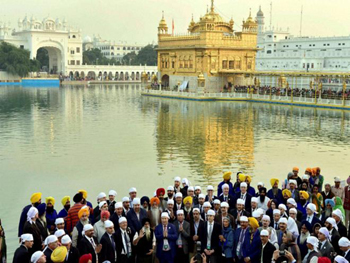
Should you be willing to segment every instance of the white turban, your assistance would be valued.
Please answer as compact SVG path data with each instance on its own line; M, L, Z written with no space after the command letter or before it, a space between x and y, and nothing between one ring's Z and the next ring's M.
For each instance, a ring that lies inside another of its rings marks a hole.
M188 186L189 184L189 182L187 178L183 178L181 182L183 183L181 184L184 184Z
M62 229L60 229L58 230L53 234L58 238L61 237L66 234L64 230Z
M191 211L195 212L196 210L199 214L200 213L200 209L199 208L195 208Z
M84 227L82 233L84 236L85 234L85 232L93 229L93 226L91 224L88 224L84 225Z
M181 178L179 177L175 177L174 180L174 182L181 182Z
M209 211L208 209L207 215L210 216L215 216L215 214L214 210L210 209Z
M124 217L120 217L118 221L119 224L125 222L127 222L127 219Z
M161 215L161 218L168 218L169 219L170 218L168 213L167 212L163 212Z
M205 195L203 194L199 194L198 197L198 199L205 199Z
M211 190L212 192L214 189L215 188L211 185L207 186L207 191Z
M199 186L195 186L194 190L196 191L197 190L201 190L201 187Z
M291 208L290 207L289 212L295 212L293 213L297 214L297 210L295 208Z
M224 207L229 208L229 204L226 202L222 202L221 205L221 207Z
M273 211L273 215L277 214L281 214L281 211L278 209L274 209Z
M240 222L248 222L248 217L244 216L241 216L240 218Z
M349 238L343 237L339 239L338 243L340 247L349 247L350 245L350 241L347 239Z
M336 229L337 231L338 229L338 227L336 222L334 218L330 217L329 216L326 220L326 222L327 222L332 225L332 227Z
M237 204L244 205L245 205L245 201L243 199L239 198L238 200L237 198Z
M292 184L297 185L297 181L293 179L290 179L289 182L289 184Z
M309 175L304 174L302 177L302 180L308 180L309 179Z
M123 207L122 202L116 202L115 205L115 209L120 208L122 208Z
M129 190L129 194L135 192L137 192L137 189L135 187L131 187Z
M283 204L279 204L278 208L281 209L283 209L285 212L287 209L287 207Z
M245 182L241 182L240 184L240 188L244 187L247 188L247 183Z
M256 211L261 215L262 215L266 212L261 208L258 208Z
M175 198L181 197L182 199L183 196L181 192L178 192L175 194Z
M335 257L334 262L339 263L349 263L348 260L347 260L343 257L338 255L338 256Z
M46 244L46 246L59 240L57 238L55 235L50 235L45 239L44 244L45 246Z
M259 186L264 186L264 183L262 182L260 182L256 185Z
M130 201L129 197L123 197L122 200L122 202L130 202Z
M66 235L62 237L61 242L61 243L65 245L71 243L72 242L70 237L68 236L70 235Z
M34 241L33 236L32 234L22 234L21 237L21 242L32 241Z
M204 207L209 207L210 209L211 205L210 202L204 202L203 207L206 208Z
M321 227L319 230L319 232L323 234L323 236L324 234L327 240L329 237L329 232L327 228L325 227Z
M251 203L258 203L258 198L256 197L252 197L251 199Z
M181 214L184 215L184 211L181 209L179 210L177 210L176 213L177 215Z
M34 207L31 207L27 213L27 221L32 224L33 223L32 218L33 218L37 215L35 214L38 214L38 209Z
M253 211L252 216L252 217L256 218L260 217L260 213L258 211Z
M107 219L104 223L105 228L113 227L114 225L112 221L108 220Z
M103 192L102 192L98 194L97 199L105 198L106 196L107 195Z
M269 232L267 230L263 230L260 232L260 236L269 236Z
M171 204L174 205L174 200L173 199L169 199L167 202L167 204Z
M279 219L278 224L283 223L288 224L288 220L285 218L283 217Z
M99 203L99 208L101 209L103 205L107 204L107 202L105 201L103 201Z
M132 202L134 206L135 205L140 205L140 198L134 198Z
M262 220L266 220L270 222L271 220L269 215L263 215Z
M229 185L225 183L225 184L222 185L222 190L226 188L230 189L229 188Z
M221 201L219 199L215 199L213 203L216 204L221 204Z
M110 190L109 193L109 195L116 196L117 194L118 193L114 190Z
M308 237L306 242L312 245L315 251L319 251L317 250L318 248L319 240L315 237L314 236L310 236Z
M194 187L193 186L189 186L187 190L188 191L194 191Z
M56 218L55 223L55 225L62 224L64 223L64 219L62 218Z
M37 261L45 254L41 251L38 251L34 253L31 257L31 262L33 263L37 263Z
M342 213L340 209L337 209L335 210L331 213L337 216L342 220L343 220L343 216Z
M334 182L341 182L340 178L338 177L334 177Z
M295 200L296 199L290 198L287 200L287 203L291 204L296 207L297 207L297 204Z
M309 209L314 213L316 213L316 208L315 204L311 203L310 202L307 206L307 209Z
M174 191L174 187L172 186L168 186L167 191Z

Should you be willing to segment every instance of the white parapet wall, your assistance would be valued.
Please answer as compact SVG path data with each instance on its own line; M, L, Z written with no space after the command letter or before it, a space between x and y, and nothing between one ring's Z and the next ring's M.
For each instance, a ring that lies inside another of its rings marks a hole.
M9 81L14 82L18 82L22 79L17 75L15 75L5 72L7 71L0 71L0 82L7 82Z

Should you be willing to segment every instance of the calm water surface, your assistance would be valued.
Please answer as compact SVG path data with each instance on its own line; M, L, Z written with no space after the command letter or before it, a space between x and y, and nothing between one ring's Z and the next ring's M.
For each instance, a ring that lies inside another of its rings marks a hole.
M10 259L17 245L17 229L19 216L22 208L29 203L29 197L34 192L41 191L44 197L55 196L57 211L62 208L60 201L64 195L73 196L78 189L86 189L89 194L88 199L95 204L97 194L102 191L117 190L119 200L127 194L129 187L134 186L139 190L139 195L152 195L157 186L169 186L175 176L187 177L194 186L220 183L223 170L242 171L253 176L253 187L260 181L269 186L269 177L284 179L293 166L299 166L302 172L307 167L320 166L327 182L337 175L344 179L350 174L350 112L235 102L201 102L140 97L140 87L136 85L97 85L90 87L36 88L0 87L0 217L6 231Z

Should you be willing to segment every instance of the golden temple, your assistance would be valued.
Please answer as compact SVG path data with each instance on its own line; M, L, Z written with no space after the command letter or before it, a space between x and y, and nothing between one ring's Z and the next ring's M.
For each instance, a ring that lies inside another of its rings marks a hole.
M170 34L167 23L164 17L164 12L158 27L158 70L163 87L168 87L173 90L177 86L190 91L196 91L213 92L220 91L224 85L248 85L253 84L253 76L255 69L255 60L257 49L257 42L258 24L252 17L250 12L248 19L242 21L242 32L235 32L233 19L227 22L215 11L214 0L211 0L211 8L196 22L192 19L188 28L188 33L181 35Z

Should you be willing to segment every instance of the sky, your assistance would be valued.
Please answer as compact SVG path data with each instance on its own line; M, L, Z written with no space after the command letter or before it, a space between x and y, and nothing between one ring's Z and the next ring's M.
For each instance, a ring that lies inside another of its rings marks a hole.
M200 16L204 15L211 0L60 0L56 1L48 0L0 0L1 6L6 8L0 8L0 21L10 22L12 27L17 27L19 18L29 17L33 15L40 20L48 16L67 20L69 25L82 30L83 36L100 35L104 40L125 41L131 44L147 44L157 42L157 27L164 11L169 30L174 19L175 33L186 33L193 13L195 21L198 21ZM303 5L303 36L346 36L350 35L350 17L348 13L350 6L350 0L243 0L215 0L214 4L217 10L227 21L233 18L235 22L234 30L241 31L242 20L248 17L251 7L253 17L255 17L260 4L265 15L265 26L270 26L270 4L272 1L272 26L285 29L289 28L292 35L299 35L301 11Z

